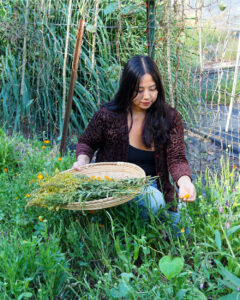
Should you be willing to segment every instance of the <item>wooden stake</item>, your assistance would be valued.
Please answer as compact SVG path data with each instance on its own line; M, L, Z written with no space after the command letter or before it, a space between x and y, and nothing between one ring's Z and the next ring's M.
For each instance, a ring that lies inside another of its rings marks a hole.
M23 96L24 92L25 80L25 76L26 62L27 50L26 52L27 35L28 18L29 14L29 0L27 0L26 7L25 19L24 32L24 37L23 54L23 64L22 73L21 84L20 95Z
M76 43L74 53L71 76L70 83L67 100L65 116L62 135L61 143L60 148L61 155L63 156L65 151L67 134L68 134L68 125L69 123L72 106L72 102L74 90L74 88L77 77L78 64L81 50L82 41L84 29L84 21L80 20L76 39Z

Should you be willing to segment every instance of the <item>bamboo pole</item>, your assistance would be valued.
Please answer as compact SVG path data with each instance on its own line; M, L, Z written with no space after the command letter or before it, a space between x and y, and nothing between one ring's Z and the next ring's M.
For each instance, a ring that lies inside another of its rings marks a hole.
M24 37L23 54L23 60L22 73L21 84L20 95L23 96L24 92L25 75L26 63L26 51L27 33L28 20L29 12L29 0L27 0L26 5L25 23L24 28Z
M229 109L226 125L225 130L225 132L228 132L230 120L231 118L233 104L235 96L237 80L238 78L238 72L240 57L240 34L239 36L238 47L237 54L235 70L234 77L233 85L232 90Z
M167 15L167 57L168 73L169 91L169 97L171 106L173 107L175 106L174 102L173 93L173 88L172 79L171 72L172 74L171 65L171 27L170 29L171 23L171 0L168 0Z
M92 66L91 64L92 69L94 68L95 58L95 49L96 43L97 27L97 22L99 10L99 1L101 0L96 0L95 7L95 13L94 24L94 28L96 28L96 30L93 34L92 51L92 56L91 60Z
M72 106L72 102L74 90L75 83L77 78L77 73L79 60L81 49L83 35L84 29L84 21L80 20L76 39L76 43L74 51L74 55L72 67L72 71L71 76L69 89L68 93L66 109L64 123L63 127L61 143L60 148L61 155L64 155L66 144L66 140L68 132L68 125L69 123Z
M66 100L65 102L66 96L66 72L67 56L68 52L69 38L70 24L71 18L72 4L72 0L70 0L69 3L68 11L67 24L66 40L65 47L64 61L63 66L63 95L62 112L62 119L64 119L65 114Z

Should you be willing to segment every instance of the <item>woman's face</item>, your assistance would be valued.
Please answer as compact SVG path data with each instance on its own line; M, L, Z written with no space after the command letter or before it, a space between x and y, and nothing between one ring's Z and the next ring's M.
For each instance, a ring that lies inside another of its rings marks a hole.
M152 77L149 73L147 73L141 77L139 85L139 90L138 88L137 94L132 101L132 108L133 110L144 111L146 110L157 100L158 92L156 85Z

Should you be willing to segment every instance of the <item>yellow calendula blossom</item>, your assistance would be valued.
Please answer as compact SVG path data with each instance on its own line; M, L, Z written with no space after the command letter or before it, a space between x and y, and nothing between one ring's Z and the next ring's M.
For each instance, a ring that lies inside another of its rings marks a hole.
M43 143L45 144L49 144L51 142L48 140L44 140Z
M37 176L38 179L43 179L44 177L41 173L40 171Z
M38 218L40 222L43 222L43 218L44 217L40 216Z
M180 233L184 233L185 231L183 227L180 231L182 232Z
M188 194L185 194L183 198L184 199L188 199L190 196L189 192Z
M7 168L4 168L4 172L7 172Z
M46 146L42 146L42 149L46 149Z
M58 161L62 161L62 158L58 158Z
M31 197L31 194L28 194L28 193L24 196L27 197Z

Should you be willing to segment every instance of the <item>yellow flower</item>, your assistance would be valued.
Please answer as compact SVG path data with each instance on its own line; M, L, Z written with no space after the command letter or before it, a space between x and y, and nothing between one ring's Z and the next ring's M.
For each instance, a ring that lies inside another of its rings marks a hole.
M234 169L236 169L238 167L234 165L233 168Z
M26 194L25 197L30 197L32 195L30 194Z
M43 179L44 177L41 173L40 171L37 176L38 179Z
M43 218L44 217L40 216L38 218L40 222L43 222Z
M185 231L183 227L180 231L182 232L180 233L185 233L183 232Z
M93 180L96 180L96 177L95 176L91 176L92 181Z
M185 194L183 198L184 199L188 199L190 196L189 192L188 194Z
M228 175L232 177L233 175L233 173L231 173Z
M44 140L43 143L45 144L49 144L51 142L48 140Z
M45 149L46 147L47 146L42 146L42 149Z
M62 158L58 158L58 161L62 161Z
M100 181L101 180L103 179L100 177L95 178Z
M4 168L4 172L7 172L7 168Z

